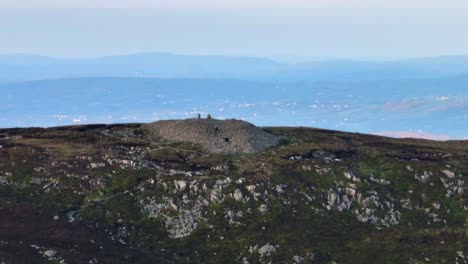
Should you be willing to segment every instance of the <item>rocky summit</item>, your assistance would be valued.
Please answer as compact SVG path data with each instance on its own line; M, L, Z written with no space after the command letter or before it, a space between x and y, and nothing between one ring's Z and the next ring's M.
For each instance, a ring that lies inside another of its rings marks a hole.
M439 142L426 140L400 139L309 128L278 127L258 128L243 121L195 120L163 121L150 124L96 125L45 128L0 129L0 263L63 263L74 264L91 263L242 263L468 263L468 210L466 178L468 174L468 141Z
M189 142L201 145L202 147L211 152L218 153L254 153L264 150L277 144L280 137L271 134L247 122L233 119L229 120L204 119L199 118L197 119L175 120L159 121L148 125L147 128L156 136L165 140L181 142Z

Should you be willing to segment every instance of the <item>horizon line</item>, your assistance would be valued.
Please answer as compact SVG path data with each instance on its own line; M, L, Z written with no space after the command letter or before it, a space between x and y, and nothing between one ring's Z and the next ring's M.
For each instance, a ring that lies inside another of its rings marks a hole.
M468 54L449 54L404 56L380 57L370 56L372 57L358 56L354 57L350 56L339 56L335 57L331 56L290 55L286 55L282 54L266 56L260 55L238 54L193 53L166 51L140 51L136 52L127 52L96 55L63 55L28 52L20 52L0 53L0 57L15 56L26 56L51 59L64 60L87 60L108 58L121 57L126 57L146 55L150 56L155 55L180 56L187 57L197 57L201 58L206 57L241 59L250 59L269 60L273 62L284 64L298 64L310 62L344 61L369 62L393 62L411 60L418 60L444 58L459 58L468 57ZM305 59L286 59L284 57L294 57L298 58L302 57ZM284 59L279 59L283 57Z

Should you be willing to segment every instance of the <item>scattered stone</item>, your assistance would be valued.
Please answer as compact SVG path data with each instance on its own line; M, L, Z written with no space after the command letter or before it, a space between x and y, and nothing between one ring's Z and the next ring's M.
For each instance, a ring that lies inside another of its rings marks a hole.
M54 250L47 250L42 253L49 258L52 258L58 253Z
M344 176L348 179L352 180L354 182L360 182L360 179L351 172L344 172Z
M0 185L8 185L9 183L9 182L6 176L0 176Z
M268 243L258 249L258 253L260 254L260 258L261 257L269 256L276 252L276 250L275 246L271 245Z
M305 259L306 258L296 255L292 257L293 261L293 262L299 264L304 263Z
M240 178L236 180L236 184L243 184L245 182L245 178Z
M261 204L258 209L260 213L264 214L268 212L268 206L265 204Z
M427 183L432 176L433 176L432 172L429 172L425 171L424 170L423 175L421 175L415 174L414 178L420 182L423 183Z
M455 177L455 175L452 171L448 170L442 170L442 173L447 177L450 179L456 178Z
M182 180L176 181L178 180L174 180L174 183L177 191L184 191L187 187L187 185L186 181Z
M232 197L233 195L234 200L238 201L242 201L243 199L243 195L241 191L242 190L236 189L233 194Z
M282 184L278 185L276 185L275 189L278 194L282 194L285 193L285 190L287 186L288 185Z

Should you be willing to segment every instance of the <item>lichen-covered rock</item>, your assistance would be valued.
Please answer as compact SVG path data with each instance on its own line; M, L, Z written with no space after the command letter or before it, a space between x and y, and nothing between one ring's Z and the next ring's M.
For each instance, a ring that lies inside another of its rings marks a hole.
M242 190L236 189L233 194L232 197L233 195L234 200L238 201L242 201L243 199L243 195L241 191Z
M183 191L187 188L187 184L186 181L182 180L176 181L175 179L174 183L177 191Z
M258 253L260 254L260 258L261 257L269 256L276 252L276 247L268 243L258 249Z
M455 173L451 172L453 171L447 170L442 170L442 173L447 177L450 179L456 178L455 177Z

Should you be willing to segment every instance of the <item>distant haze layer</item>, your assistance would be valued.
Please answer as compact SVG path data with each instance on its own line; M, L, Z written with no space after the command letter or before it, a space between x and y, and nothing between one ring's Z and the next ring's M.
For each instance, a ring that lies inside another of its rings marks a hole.
M243 1L239 3L232 1L215 1L221 4L210 6L211 1L196 6L188 2L166 1L146 2L122 1L97 1L36 1L0 2L0 53L30 53L71 57L80 57L142 52L162 51L187 54L215 54L237 56L257 56L298 62L318 58L396 58L468 54L468 35L464 33L468 27L468 7L460 1L353 1L304 1L290 2ZM82 9L54 8L54 6L78 6ZM115 9L97 9L92 6L123 7ZM127 5L142 6L138 9L123 8ZM23 6L28 8L13 8Z

